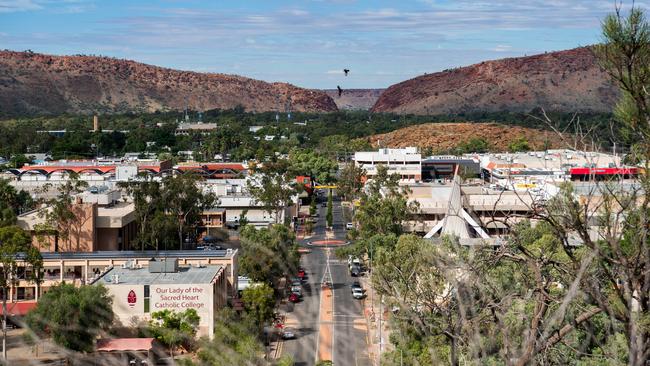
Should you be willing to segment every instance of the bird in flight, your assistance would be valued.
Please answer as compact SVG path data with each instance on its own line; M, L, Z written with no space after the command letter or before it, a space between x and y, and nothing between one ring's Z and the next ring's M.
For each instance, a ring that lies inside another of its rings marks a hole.
M340 86L337 85L338 92L338 96L341 97L343 90Z
M348 74L350 70L348 69L343 69L345 76L348 76Z

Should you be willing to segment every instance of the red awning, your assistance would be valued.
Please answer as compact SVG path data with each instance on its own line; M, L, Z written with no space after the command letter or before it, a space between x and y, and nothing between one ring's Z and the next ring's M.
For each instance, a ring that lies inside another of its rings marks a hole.
M7 306L7 316L25 316L28 312L36 307L37 303L36 301L22 301L14 303L8 301ZM0 315L4 314L2 306L0 306Z
M97 344L96 350L100 352L125 351L149 351L153 349L154 338L117 338L113 339L98 339Z

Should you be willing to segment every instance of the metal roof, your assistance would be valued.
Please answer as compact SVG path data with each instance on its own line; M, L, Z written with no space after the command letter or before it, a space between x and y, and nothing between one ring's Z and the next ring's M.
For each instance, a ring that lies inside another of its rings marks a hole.
M127 268L115 267L106 272L103 276L94 281L95 284L113 285L120 284L147 285L170 284L208 284L212 282L215 277L223 267L219 265L208 265L201 267L179 267L178 272L168 273L151 273L147 267L133 269ZM114 276L117 276L118 281L116 284Z
M235 255L236 250L229 251L225 250L212 250L208 251L198 250L170 250L168 251L110 251L88 252L44 252L41 254L43 258L48 260L57 259L121 259L144 258L162 258L166 257L181 258L229 258Z

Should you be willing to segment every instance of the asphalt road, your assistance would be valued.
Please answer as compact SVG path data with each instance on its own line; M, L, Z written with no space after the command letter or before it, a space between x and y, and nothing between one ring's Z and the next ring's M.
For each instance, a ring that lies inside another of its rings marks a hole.
M350 285L354 280L349 274L346 261L339 261L334 258L332 249L332 255L330 259L330 269L332 277L334 301L333 338L332 360L335 365L352 365L367 366L371 365L367 350L367 333L365 320L363 316L363 305L362 301L354 299L351 293ZM307 283L304 287L303 301L294 305L292 309L288 309L288 325L296 330L297 339L285 341L282 347L282 354L288 354L293 357L296 365L315 365L318 345L320 286L326 266L326 253L324 248L311 247L311 253L303 255L301 259L301 264L306 270L308 277ZM346 232L340 202L334 200L333 213L333 221L334 231L337 239L345 239ZM310 240L325 239L325 223L326 209L319 204L319 219L314 228L314 234Z

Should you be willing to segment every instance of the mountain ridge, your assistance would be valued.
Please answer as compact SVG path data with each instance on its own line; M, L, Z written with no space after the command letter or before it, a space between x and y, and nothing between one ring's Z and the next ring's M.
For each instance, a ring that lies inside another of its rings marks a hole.
M325 92L297 87L288 83L278 82L271 83L236 75L183 71L126 60L101 56L87 56L83 55L61 56L4 50L0 52L0 111L8 115L77 113L81 114L104 113L152 112L184 109L188 107L195 110L228 109L243 106L246 110L255 112L284 110L289 103L293 111L326 112L339 110L333 100Z
M610 112L618 99L618 90L607 74L599 65L591 47L581 47L569 50L552 52L522 57L514 57L483 62L472 65L419 76L390 86L380 96L371 110L375 112L388 112L404 114L448 114L509 111L514 112L528 112L537 108L560 112Z

